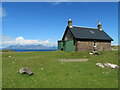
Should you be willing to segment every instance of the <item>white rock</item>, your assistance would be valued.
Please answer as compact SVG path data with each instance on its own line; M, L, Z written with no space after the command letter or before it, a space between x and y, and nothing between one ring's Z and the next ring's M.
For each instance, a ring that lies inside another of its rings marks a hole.
M42 71L44 68L41 68Z
M104 65L109 68L114 69L118 69L120 67L118 65L109 63L105 63Z
M9 57L11 57L10 55Z
M91 55L94 54L90 52L89 54Z
M23 68L19 69L19 72L22 73L20 74L25 73L24 70L26 68Z
M96 63L97 66L104 68L105 66L101 63Z

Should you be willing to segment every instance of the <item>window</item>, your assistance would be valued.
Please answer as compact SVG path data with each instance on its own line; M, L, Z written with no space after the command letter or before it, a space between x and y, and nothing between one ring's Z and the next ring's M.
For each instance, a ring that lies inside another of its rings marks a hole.
M94 47L97 47L96 41L94 41Z

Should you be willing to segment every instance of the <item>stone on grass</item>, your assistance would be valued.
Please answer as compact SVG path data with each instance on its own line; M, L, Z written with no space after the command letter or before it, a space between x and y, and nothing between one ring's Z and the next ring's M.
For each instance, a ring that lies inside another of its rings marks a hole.
M12 56L7 56L10 57Z
M41 68L42 71L44 68Z
M100 63L96 63L96 65L102 68L106 67L103 65L105 64Z
M24 74L33 75L33 73L30 69L26 68L20 68L19 71L20 74Z
M115 64L109 63L103 63L105 64L101 63L96 63L96 65L103 68L106 67L113 69L119 69L119 66Z
M100 52L96 51L93 51L88 54L92 55L100 55Z
M119 69L119 66L115 64L109 63L104 63L104 67L105 66L112 69Z

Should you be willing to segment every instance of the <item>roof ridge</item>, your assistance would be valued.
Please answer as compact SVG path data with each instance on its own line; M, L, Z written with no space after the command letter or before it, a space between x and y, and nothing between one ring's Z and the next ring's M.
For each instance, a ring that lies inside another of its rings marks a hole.
M86 27L74 26L72 27L76 27L84 28L95 29L99 29L97 28Z

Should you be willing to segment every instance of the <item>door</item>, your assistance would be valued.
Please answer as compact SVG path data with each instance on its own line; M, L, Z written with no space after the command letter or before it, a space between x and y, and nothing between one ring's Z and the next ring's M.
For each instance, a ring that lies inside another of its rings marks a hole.
M68 40L70 41L66 41L65 44L65 49L63 50L68 51L75 51L74 42L73 40Z

